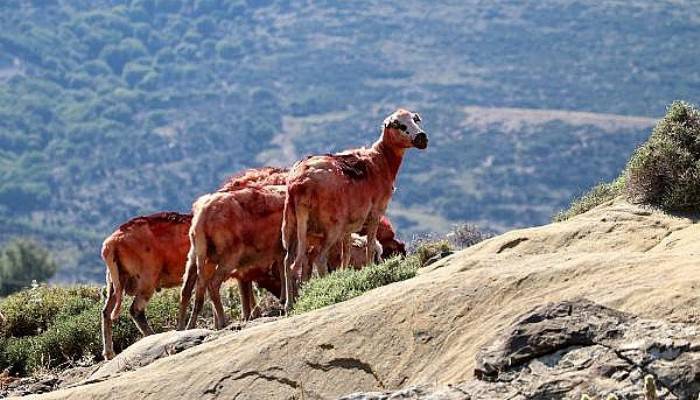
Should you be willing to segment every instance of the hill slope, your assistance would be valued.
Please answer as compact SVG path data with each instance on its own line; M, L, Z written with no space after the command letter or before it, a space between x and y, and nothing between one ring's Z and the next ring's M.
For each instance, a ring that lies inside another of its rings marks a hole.
M565 300L581 297L645 317L697 324L700 320L700 271L697 266L699 224L696 217L672 216L616 200L562 223L509 232L456 254L426 269L416 278L377 289L353 300L303 315L265 324L227 335L133 372L128 372L106 381L51 393L40 398L63 399L79 396L108 399L115 393L128 398L291 398L303 392L303 398L330 398L357 391L395 389L418 383L441 386L471 379L476 351L519 316L544 302Z
M421 230L443 230L456 221L471 221L496 230L543 223L575 194L617 173L632 149L648 135L649 125L627 116L657 116L676 97L697 102L700 84L695 63L700 51L694 44L700 9L690 2L605 2L573 3L551 0L531 4L467 1L437 6L416 1L294 2L283 0L10 0L0 3L0 203L0 242L14 235L36 236L52 247L62 266L58 280L102 280L103 270L98 257L100 240L126 218L159 210L187 210L195 196L212 190L226 175L245 167L269 163L284 164L310 153L323 153L372 143L385 113L400 105L421 111L432 137L429 151L407 157L391 212L405 236ZM601 117L568 118L567 111L607 114Z

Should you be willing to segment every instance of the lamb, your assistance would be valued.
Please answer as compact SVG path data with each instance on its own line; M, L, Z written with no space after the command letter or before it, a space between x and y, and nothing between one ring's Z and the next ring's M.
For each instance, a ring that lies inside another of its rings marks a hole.
M373 263L379 263L382 261L383 247L379 240L375 240L375 257L372 261L367 259L367 253L366 249L367 245L367 237L359 234L353 233L351 236L351 241L349 251L350 262L345 266L342 265L342 259L343 251L341 250L341 246L336 246L330 250L329 259L329 271L335 270L338 268L352 267L355 269L360 269L369 264Z
M119 317L123 293L135 296L129 313L143 336L154 333L145 316L145 307L155 291L164 288L181 286L186 261L190 247L189 234L192 215L173 212L163 212L134 218L122 225L103 242L102 257L107 267L107 298L102 311L102 324L103 356L107 359L114 357L112 334L113 321ZM247 186L285 183L287 170L268 167L248 170L227 180L220 190L236 190ZM258 284L273 293L281 293L279 278L274 281L261 275ZM252 296L251 282L245 282L251 289Z
M428 142L428 137L421 127L421 120L418 114L400 108L385 119L381 136L369 149L363 148L332 155L310 157L294 165L287 178L288 195L285 204L282 239L286 254L284 269L286 276L286 309L291 308L298 289L298 283L309 278L311 273L308 252L310 240L314 238L319 241L317 267L320 275L326 274L329 249L340 242L344 249L349 249L350 234L365 227L368 243L374 243L380 219L384 214L393 192L395 180L405 152L409 148L426 149ZM367 246L367 260L374 259L375 246ZM342 266L348 265L349 252L343 251Z
M381 253L381 258L386 259L395 256L406 256L406 252L405 243L397 239L395 231L388 217L382 216L379 223L377 231L377 240L381 245L383 250ZM366 235L365 229L359 233L362 235Z

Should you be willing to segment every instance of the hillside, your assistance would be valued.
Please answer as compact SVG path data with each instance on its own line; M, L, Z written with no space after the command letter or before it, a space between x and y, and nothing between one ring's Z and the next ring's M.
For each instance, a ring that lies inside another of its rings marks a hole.
M418 277L371 291L358 298L302 315L262 324L237 332L222 333L218 338L131 372L37 397L44 399L63 399L89 396L95 399L110 398L116 393L129 399L162 398L335 398L353 392L395 390L417 384L426 385L429 392L444 390L454 395L462 382L473 380L476 354L522 315L544 304L582 298L645 318L659 319L664 322L638 322L625 314L608 311L604 314L633 330L666 327L670 322L687 324L675 326L668 331L687 338L676 343L663 333L658 350L650 337L624 343L618 354L631 351L637 346L650 349L652 359L640 371L665 379L676 347L688 357L676 373L692 385L684 387L697 397L700 366L699 342L700 276L696 260L699 251L697 215L669 215L645 207L633 206L617 199L562 223L508 232L448 257L422 271ZM602 369L600 381L557 379L569 383L572 391L562 398L580 398L580 392L593 388L621 389L621 385L641 380L640 374L612 374L613 370ZM557 357L530 366L542 381L548 368L555 368ZM565 367L586 366L584 359L562 359ZM605 319L581 322L598 328ZM543 394L529 398L554 398ZM568 330L577 327L569 321ZM614 322L611 328L622 329Z
M546 0L534 6L507 2L458 2L437 7L419 2L291 2L280 0L10 0L0 3L0 240L20 235L37 237L51 248L61 264L58 281L101 281L103 273L98 254L100 240L125 219L157 210L187 210L195 196L212 190L226 175L248 166L289 163L305 154L334 151L372 143L385 113L400 105L420 111L432 136L429 152L408 155L390 211L405 238L424 230L445 231L452 223L468 221L496 231L542 223L584 189L601 180L610 179L622 166L626 155L649 134L651 118L662 114L665 106L678 97L696 103L700 82L695 65L700 49L693 44L700 11L690 2L630 2L574 3Z

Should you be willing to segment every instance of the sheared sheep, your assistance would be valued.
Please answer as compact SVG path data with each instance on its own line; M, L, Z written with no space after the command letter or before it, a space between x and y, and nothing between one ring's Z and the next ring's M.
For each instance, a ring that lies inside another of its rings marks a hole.
M385 119L381 136L371 147L353 150L333 155L313 156L299 162L292 167L287 179L288 194L285 206L282 239L286 254L284 269L286 275L287 301L286 308L290 308L298 290L298 282L309 279L311 271L308 255L309 242L312 237L320 241L316 266L320 275L326 274L329 250L339 242L347 250L351 234L365 228L368 242L373 243L376 237L378 224L385 211L393 193L395 180L405 152L409 148L426 149L428 142L427 134L422 131L420 115L400 108ZM367 246L367 260L374 259L375 246ZM347 265L348 255L343 255L342 265Z
M193 219L189 234L192 248L186 271L185 283L182 288L178 324L178 329L184 329L187 308L191 299L192 287L196 285L195 300L187 328L193 328L203 305L204 297L207 289L215 309L216 327L221 329L225 323L225 318L219 292L220 285L232 275L241 282L249 282L255 280L260 274L268 275L274 265L282 265L283 255L280 234L280 228L286 192L285 186L266 186L264 187L248 187L230 192L218 192L200 197L193 205ZM245 320L250 318L251 309L252 287L240 284L242 315Z
M192 215L173 212L164 212L134 218L122 225L103 242L102 257L107 267L107 297L102 313L103 356L107 359L113 358L112 323L119 317L123 293L135 296L129 313L143 336L154 333L145 316L145 308L153 293L157 290L181 285L190 244L189 233ZM257 169L251 169L230 178L222 185L221 191L232 191L249 186L260 186L285 183L287 170L269 167ZM258 285L279 295L281 286L279 279L273 280L261 275ZM247 286L245 291L252 293L250 282L243 282Z

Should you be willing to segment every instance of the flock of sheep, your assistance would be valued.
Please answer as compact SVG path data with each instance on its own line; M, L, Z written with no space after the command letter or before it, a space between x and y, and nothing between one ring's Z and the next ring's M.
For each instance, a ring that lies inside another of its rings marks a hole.
M112 340L112 323L118 318L124 293L135 297L129 313L143 335L154 333L146 320L145 306L157 289L182 285L177 329L193 328L207 292L213 305L216 328L224 327L226 320L220 296L220 285L229 278L236 278L239 287L243 319L255 317L253 282L278 297L287 310L293 305L301 283L309 279L313 269L321 276L334 269L361 266L394 254L405 254L404 245L395 238L393 229L384 214L393 192L395 180L405 151L410 148L426 149L428 142L417 113L399 109L385 119L381 136L370 148L362 148L331 155L312 156L298 162L289 170L269 167L248 170L230 179L217 192L202 196L194 202L192 214L165 212L135 218L120 226L103 244L102 257L107 267L107 297L102 313L103 355L107 360L115 356ZM188 322L186 317L193 291L196 299Z

